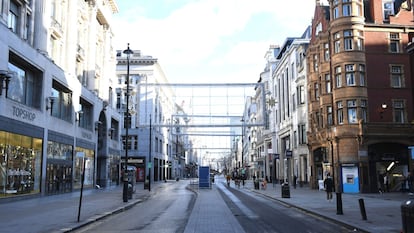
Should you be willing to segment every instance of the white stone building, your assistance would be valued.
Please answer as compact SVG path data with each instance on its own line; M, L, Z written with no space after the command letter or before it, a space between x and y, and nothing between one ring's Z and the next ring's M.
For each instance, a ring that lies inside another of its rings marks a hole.
M184 109L175 102L175 91L172 84L169 83L157 59L150 56L142 55L140 50L133 50L133 54L130 55L129 62L129 84L130 88L129 111L131 114L131 124L128 130L128 164L137 167L137 182L143 182L147 179L152 182L162 180L179 178L187 175L186 170L186 155L191 149L191 143L185 133L186 127L182 127L186 124L186 119ZM124 115L126 108L126 80L128 68L128 62L127 55L120 50L117 53L117 66L116 71L118 79L118 83L116 89L116 105L119 112ZM122 139L125 146L126 138L126 124L123 124ZM125 162L125 148L123 148L122 157Z
M119 129L120 115L114 110L112 81L115 69L115 55L112 45L111 15L118 11L115 1L111 0L92 1L67 1L49 0L27 1L1 0L0 5L0 54L0 80L2 93L0 100L0 198L16 197L25 194L44 195L64 193L80 188L81 173L85 172L85 187L92 187L96 184L105 186L115 184L119 181Z
M278 61L277 65L273 73L272 80L273 85L272 96L275 100L276 105L275 107L277 131L275 145L274 178L281 182L288 182L292 184L296 175L296 182L302 181L306 182L309 178L308 168L309 162L308 153L306 142L306 135L308 123L306 115L307 111L306 106L306 75L305 52L309 42L310 30L308 27L301 37L291 38L287 38L285 42L281 47L279 53L276 58Z

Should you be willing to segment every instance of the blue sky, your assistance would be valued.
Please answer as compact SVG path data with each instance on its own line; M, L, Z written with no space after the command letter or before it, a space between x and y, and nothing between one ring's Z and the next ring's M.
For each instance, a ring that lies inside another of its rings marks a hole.
M282 45L287 37L300 36L311 22L314 11L315 0L187 0L117 0L119 11L114 17L115 49L125 49L128 42L131 49L140 50L143 55L149 55L157 58L166 76L170 83L253 83L257 81L265 65L264 55L271 44Z

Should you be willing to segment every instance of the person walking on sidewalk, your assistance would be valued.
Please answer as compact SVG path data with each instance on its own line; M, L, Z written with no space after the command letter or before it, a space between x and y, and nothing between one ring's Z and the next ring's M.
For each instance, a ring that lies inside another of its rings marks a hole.
M327 176L324 181L324 187L327 195L327 199L330 203L332 200L333 194L332 196L333 188L333 180L331 176L330 177L330 173L327 173Z

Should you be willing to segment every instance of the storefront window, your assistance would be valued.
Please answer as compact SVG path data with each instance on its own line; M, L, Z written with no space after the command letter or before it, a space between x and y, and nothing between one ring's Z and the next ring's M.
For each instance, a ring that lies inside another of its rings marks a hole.
M110 185L118 185L119 183L119 176L120 170L119 172L120 156L115 155L111 154L109 156L110 169L109 178Z
M42 146L42 141L41 139L0 131L0 197L7 197L10 195L33 193L40 193L41 154Z
M85 165L85 174L84 187L92 187L94 183L94 163L95 165L94 156L94 151L92 150L79 147L76 147L75 160L75 165L74 184L73 188L77 189L81 188L81 182L82 174L84 170L84 163Z
M47 158L50 159L57 159L68 160L72 160L72 145L63 144L55 142L49 141L48 143L47 154Z
M72 156L73 146L71 145L50 141L49 140L47 148L47 160L46 183L46 194L56 194L70 192L72 191Z

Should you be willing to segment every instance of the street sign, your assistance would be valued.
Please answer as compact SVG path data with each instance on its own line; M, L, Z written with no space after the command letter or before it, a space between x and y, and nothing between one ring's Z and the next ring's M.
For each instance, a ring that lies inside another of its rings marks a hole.
M150 162L148 162L148 168L152 168L152 163Z

